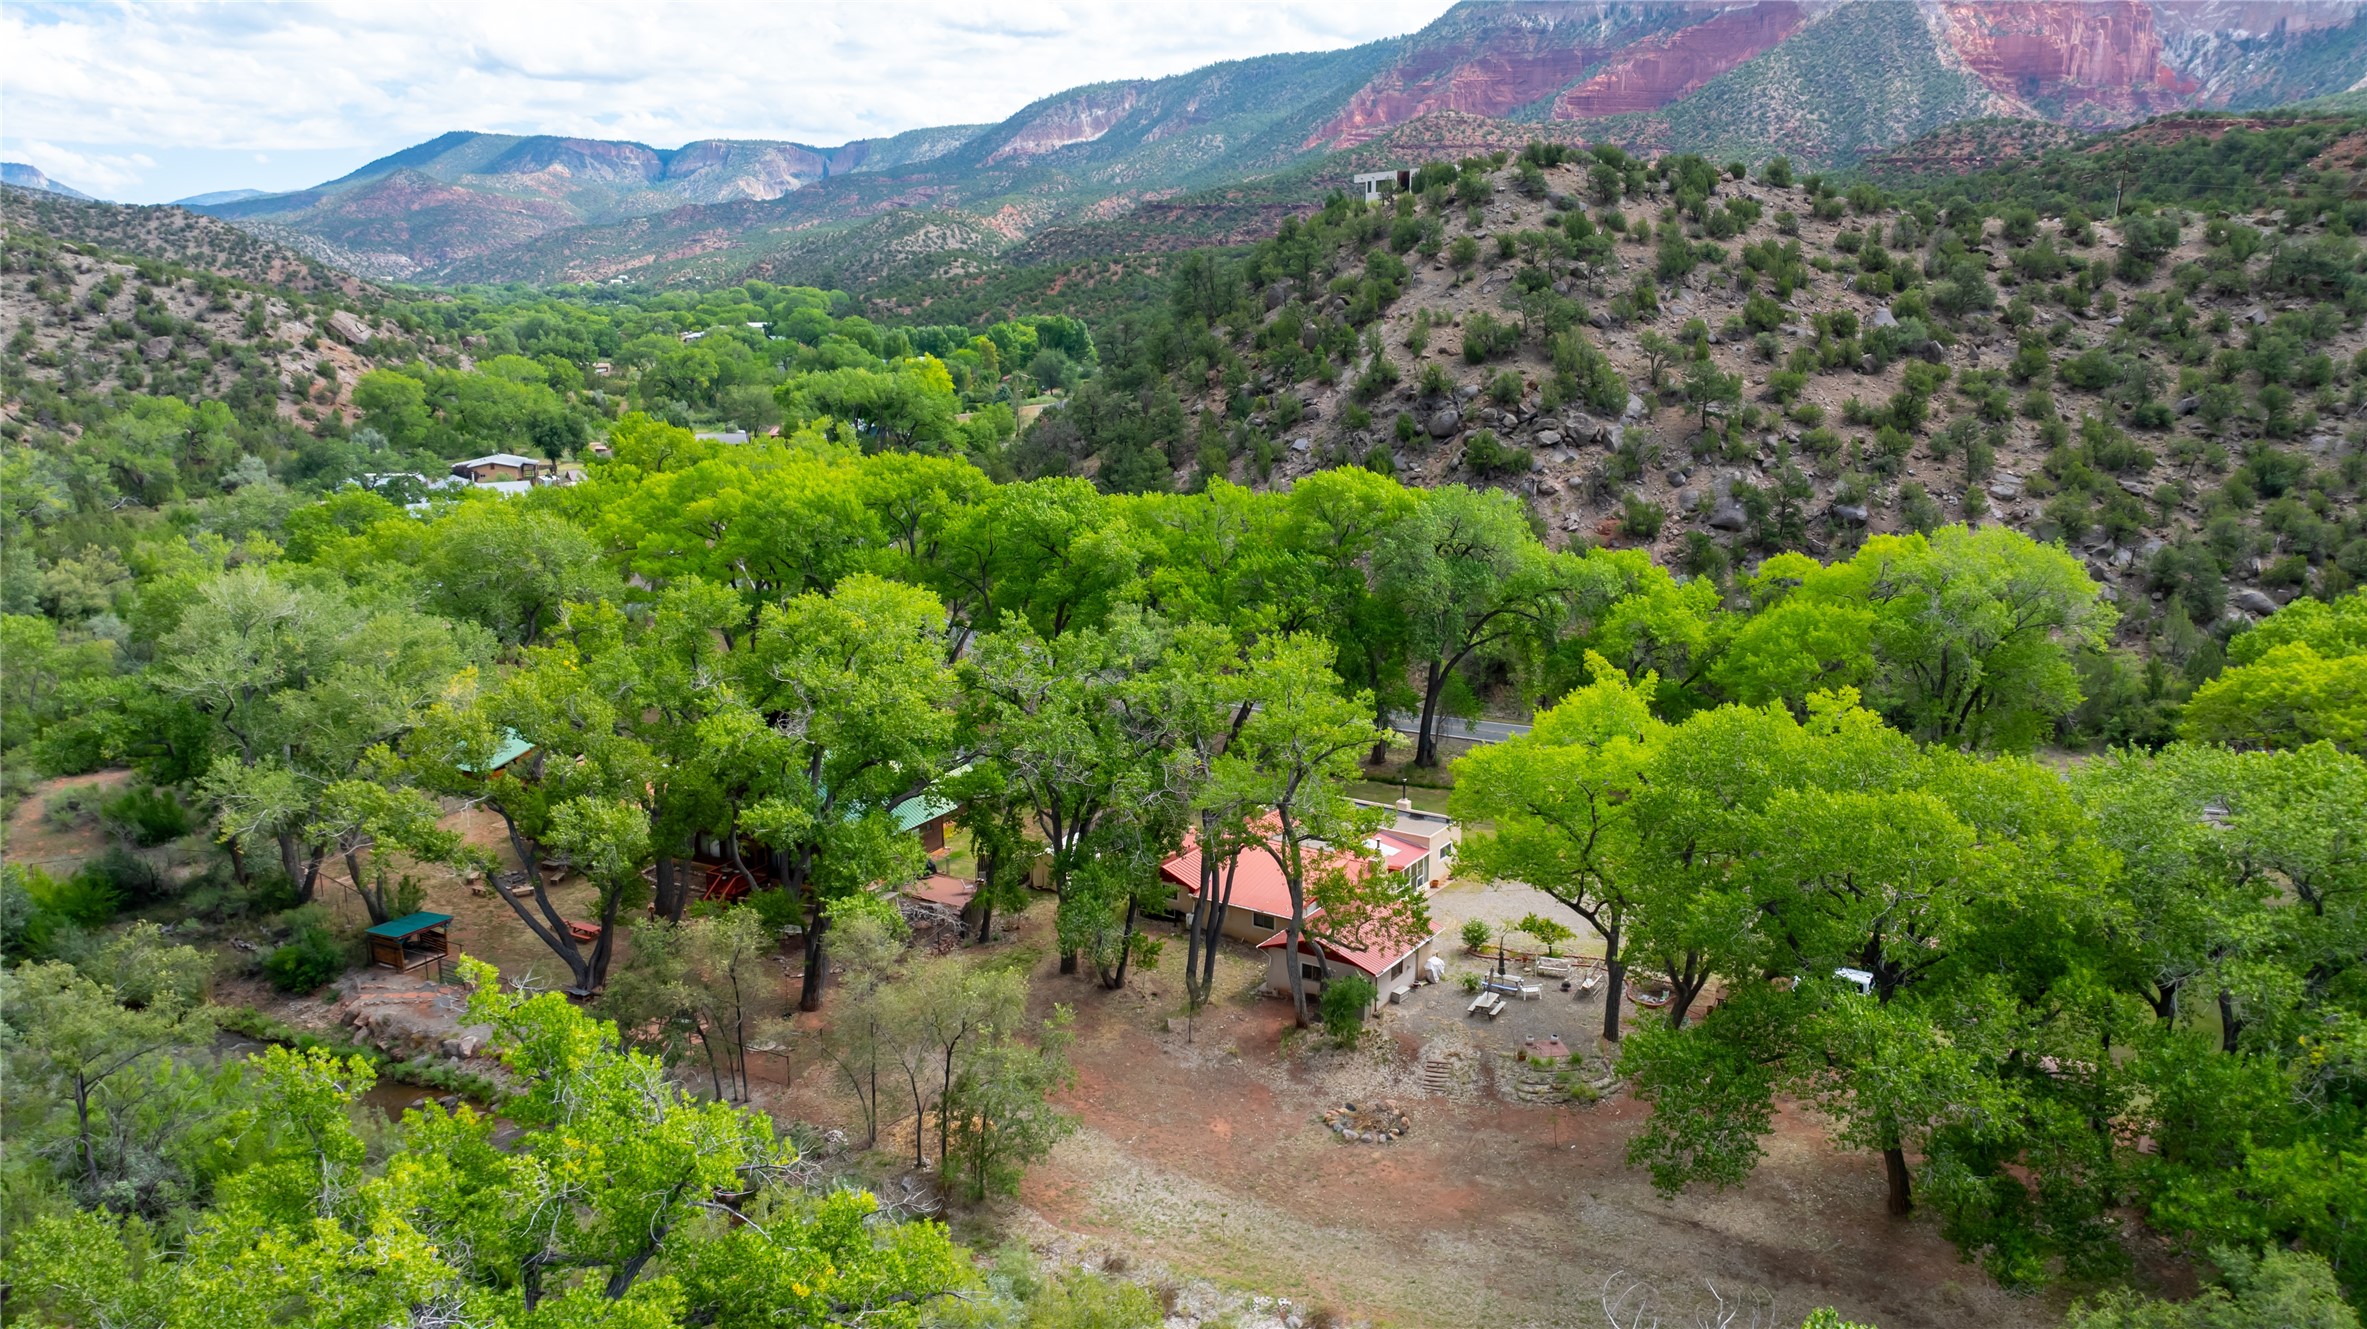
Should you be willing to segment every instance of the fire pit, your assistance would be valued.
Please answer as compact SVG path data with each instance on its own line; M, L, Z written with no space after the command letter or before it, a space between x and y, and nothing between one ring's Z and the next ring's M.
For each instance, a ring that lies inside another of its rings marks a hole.
M1394 1100L1382 1099L1362 1104L1350 1103L1323 1113L1324 1123L1344 1142L1382 1144L1390 1143L1410 1130L1410 1120Z

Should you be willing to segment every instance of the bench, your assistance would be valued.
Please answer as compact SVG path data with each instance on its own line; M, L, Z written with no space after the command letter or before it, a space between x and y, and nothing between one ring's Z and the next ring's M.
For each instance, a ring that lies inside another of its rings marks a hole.
M1544 976L1562 978L1570 977L1572 970L1570 961L1563 957L1546 956L1538 958L1534 967L1537 973Z

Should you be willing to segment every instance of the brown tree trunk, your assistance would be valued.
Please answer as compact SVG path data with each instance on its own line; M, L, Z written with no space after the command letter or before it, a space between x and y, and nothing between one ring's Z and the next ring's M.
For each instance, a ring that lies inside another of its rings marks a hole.
M1624 980L1627 966L1619 955L1615 928L1606 945L1606 982L1607 992L1601 1036L1605 1042L1616 1044L1620 1039L1621 1010L1624 1002Z
M825 917L821 898L818 891L812 894L808 912L808 923L805 941L805 972L800 994L798 1010L808 1012L820 1010L825 975L826 955L823 939Z
M1898 1144L1884 1147L1883 1154L1888 1189L1887 1210L1893 1216L1906 1216L1912 1209L1911 1178L1903 1150Z
M1110 990L1120 990L1124 989L1131 953L1131 944L1137 913L1137 899L1130 894L1122 929L1120 955L1113 974L1104 975L1104 987Z
M687 903L687 891L676 859L670 855L659 855L655 864L655 902L657 913L669 922L679 923Z
M2235 1012L2231 995L2223 987L2218 993L2217 1002L2222 1024L2222 1051L2232 1054L2238 1051L2238 1044L2243 1022Z
M1424 768L1432 768L1438 765L1438 750L1436 730L1438 710L1445 679L1445 672L1438 661L1433 660L1428 668L1423 705L1418 727L1416 754L1414 764Z

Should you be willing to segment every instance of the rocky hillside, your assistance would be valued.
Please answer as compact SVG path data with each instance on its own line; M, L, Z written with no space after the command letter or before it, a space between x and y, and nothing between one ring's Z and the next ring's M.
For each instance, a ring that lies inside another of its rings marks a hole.
M718 280L766 261L822 271L858 252L828 240L896 212L920 212L946 245L991 252L1048 228L1097 222L1216 185L1323 161L1326 190L1354 169L1441 136L1473 139L1475 123L1517 143L1535 137L1758 160L1782 152L1803 165L1843 164L1968 119L2020 118L2092 130L2186 108L2249 108L2342 92L2367 73L2367 27L2357 0L2063 0L2053 3L1897 3L1892 0L1612 3L1607 0L1517 0L1458 5L1416 34L1351 49L1227 62L1175 77L1092 84L1042 99L994 126L958 126L821 149L787 142L707 141L671 150L596 140L456 133L407 149L312 190L231 201L210 210L365 273L433 281Z
M309 423L333 414L352 420L351 390L362 374L382 364L400 364L433 347L383 313L379 288L253 238L223 223L174 209L71 203L64 211L36 204L14 189L0 191L6 235L0 238L0 328L8 337L0 356L0 422L71 426L79 403L138 395L227 402L235 409Z
M1875 532L2001 521L2083 552L2140 637L2234 613L2262 614L2299 591L2367 580L2367 334L2361 249L2346 222L2268 207L2228 218L2171 210L2114 223L2006 209L2001 217L1890 205L1868 186L1845 197L1799 182L1672 170L1611 207L1590 202L1589 157L1538 171L1485 166L1476 202L1434 213L1409 198L1395 218L1318 220L1300 234L1345 236L1340 262L1265 288L1255 327L1226 322L1229 350L1177 382L1198 457L1172 455L1179 487L1218 472L1242 484L1282 485L1322 467L1363 463L1413 483L1495 485L1523 494L1554 540L1644 548L1672 566L1720 575L1787 547L1830 556ZM1429 216L1441 224L1406 254L1395 297L1358 333L1356 304L1393 284L1387 245L1364 247ZM1354 347L1346 365L1326 369L1323 348Z
M47 191L0 187L0 229L11 235L30 233L68 244L93 246L123 255L214 273L238 281L305 292L337 290L351 296L363 293L365 283L309 254L180 206L128 206L75 198Z

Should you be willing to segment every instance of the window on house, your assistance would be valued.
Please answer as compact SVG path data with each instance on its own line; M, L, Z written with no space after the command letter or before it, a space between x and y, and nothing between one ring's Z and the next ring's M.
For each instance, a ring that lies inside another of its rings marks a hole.
M1253 926L1261 928L1271 928L1277 926L1276 921L1270 916L1260 913L1252 913Z

